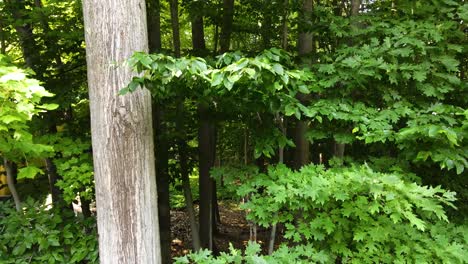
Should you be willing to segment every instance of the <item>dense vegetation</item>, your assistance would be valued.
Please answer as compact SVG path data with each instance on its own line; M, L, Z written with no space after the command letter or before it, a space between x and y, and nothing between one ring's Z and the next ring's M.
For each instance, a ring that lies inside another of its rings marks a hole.
M163 263L171 262L170 211L176 207L187 210L192 229L193 253L175 259L177 263L465 263L468 258L468 180L468 95L467 88L468 54L467 35L468 5L465 1L439 0L421 1L397 0L292 0L276 1L254 0L146 1L150 53L137 52L125 62L115 62L112 67L130 67L136 72L133 80L120 90L120 96L128 96L140 89L148 89L152 96L159 220ZM92 152L83 19L81 1L34 0L8 0L0 3L0 154L4 164L0 168L0 194L7 194L0 203L0 263L95 263L99 262ZM259 245L253 236L247 247L219 253L212 238L216 225L219 199L240 206L252 228L259 226L271 230L271 240ZM194 204L199 206L198 216Z

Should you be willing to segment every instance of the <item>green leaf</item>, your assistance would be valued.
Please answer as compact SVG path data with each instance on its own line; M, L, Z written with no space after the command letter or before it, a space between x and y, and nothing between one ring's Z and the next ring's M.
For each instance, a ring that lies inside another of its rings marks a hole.
M43 109L48 110L54 110L58 108L60 106L57 104L43 104L37 107Z
M0 121L5 124L9 124L16 121L25 121L17 115L3 115L5 116L0 116Z
M33 179L38 174L44 174L44 172L42 170L35 166L27 166L27 167L19 169L18 172L17 178L20 179Z
M297 108L296 107L294 104L287 104L285 107L285 115L287 116L291 116L296 113Z
M298 88L299 92L303 93L304 94L309 94L310 92L307 86L305 85L299 85Z
M220 85L223 81L224 77L224 74L218 71L217 71L212 74L211 85L212 87Z
M231 82L230 82L228 78L227 78L223 80L223 84L225 88L229 91L233 88L233 84L235 83Z
M280 64L276 63L274 64L273 65L273 69L278 75L282 75L284 74L284 70L282 66Z

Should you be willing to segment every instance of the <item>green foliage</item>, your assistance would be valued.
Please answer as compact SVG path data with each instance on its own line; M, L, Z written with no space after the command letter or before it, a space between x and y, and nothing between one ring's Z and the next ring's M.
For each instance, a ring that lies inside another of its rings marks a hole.
M82 200L92 201L94 198L94 180L93 163L91 149L91 142L88 140L75 139L67 137L61 137L49 137L52 141L57 156L54 160L57 170L57 172L61 177L56 184L63 192L63 200L70 203L79 195Z
M446 191L439 187L421 186L409 181L403 180L406 176L396 173L376 173L366 166L347 168L334 168L326 170L321 166L306 165L299 171L293 171L282 164L268 169L268 174L258 174L256 168L226 168L214 171L214 175L224 175L225 184L236 189L236 193L240 198L250 194L250 200L242 207L250 212L247 218L263 226L282 223L285 227L284 237L294 243L311 244L315 249L324 251L346 263L388 263L412 261L419 262L463 263L466 258L467 241L465 236L466 226L457 227L449 224L443 206L451 206L455 199L455 193Z
M184 195L182 186L182 182L180 180L176 180L175 182L170 185L170 207L173 209L182 209L186 207L186 203ZM189 177L192 196L193 200L195 200L195 201L199 199L198 176L198 175L194 175Z
M95 220L91 218L83 220L74 216L72 212L65 212L52 208L48 208L40 203L29 200L22 205L26 207L23 212L16 212L10 203L0 203L0 262L5 264L30 263L98 263L98 251L96 227Z
M317 251L310 245L303 245L292 247L288 247L285 245L280 246L272 255L262 255L260 245L255 243L249 242L244 252L234 248L231 244L229 253L222 252L218 257L213 256L209 250L201 250L175 259L175 263L180 264L188 263L209 264L215 263L224 264L239 264L243 263L250 264L255 264L268 263L272 264L291 263L330 263L331 258L325 251Z
M32 178L38 173L42 173L42 170L32 164L28 164L28 160L39 157L44 157L53 150L50 146L35 143L33 139L33 135L30 129L29 124L32 118L47 110L54 110L58 105L50 104L42 104L40 100L44 97L51 97L53 95L40 86L38 81L27 77L27 72L16 67L10 64L3 55L0 55L0 155L10 160L17 162L26 162L27 167L20 169L18 177L23 178Z

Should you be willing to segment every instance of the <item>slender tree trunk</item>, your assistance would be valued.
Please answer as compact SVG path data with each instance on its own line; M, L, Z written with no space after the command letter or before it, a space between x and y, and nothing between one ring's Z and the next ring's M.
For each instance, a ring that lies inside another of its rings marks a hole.
M335 141L333 146L334 148L333 150L334 156L340 159L343 159L346 147L346 144L337 142ZM350 17L352 17L358 15L360 10L361 0L351 0L351 10ZM348 43L350 46L353 45L353 40L349 38ZM357 23L353 22L352 22L351 26L353 27L357 27L358 25Z
M220 40L220 52L223 53L227 52L230 48L230 41L231 37L233 20L234 12L234 0L223 0L223 13L222 26Z
M64 205L64 203L61 190L57 187L55 185L59 179L59 175L57 173L56 167L51 158L46 158L45 161L46 165L46 169L49 182L49 189L52 197L52 201L54 205L54 206L59 205Z
M309 143L306 137L306 133L308 129L308 120L297 120L296 125L294 131L294 135L295 143L296 147L294 153L295 166L297 170L310 162L310 150ZM298 45L299 56L305 56L309 54L313 51L313 39L312 34L308 32L307 28L302 28L299 34ZM311 16L313 5L313 0L303 0L302 13L302 20L307 21L311 21ZM308 96L304 94L300 93L296 96L302 103L306 103L308 100Z
M217 54L219 38L219 28L218 24L216 24L214 30L214 38L213 43L214 41L213 48L213 54Z
M156 173L157 199L160 236L161 254L162 263L171 263L171 236L170 199L169 186L170 180L168 170L168 154L167 129L164 122L164 106L156 100L152 98L152 108L154 135L156 163ZM147 9L149 52L154 53L161 51L160 11L160 0L150 0L146 1Z
M204 30L203 21L203 17L198 15L194 15L192 21L192 44L195 52L198 53L203 53L206 47L205 48ZM201 54L196 54L199 55Z
M199 125L199 131L198 135L199 141L199 182L200 204L199 220L200 228L200 235L201 247L212 250L213 248L213 215L212 217L213 209L212 210L213 202L213 181L210 177L210 170L213 165L212 149L213 123L210 119L210 113L207 105L201 102L200 102L198 107Z
M184 124L183 107L183 100L177 104L177 109L176 130L182 134L178 139L178 147L181 176L183 188L186 207L189 218L190 225L191 229L192 242L193 250L197 252L200 248L200 241L199 228L197 224L195 211L193 207L193 198L190 183L188 167L187 147Z
M4 28L4 24L3 17L0 17L0 54L6 54L6 38Z
M97 215L100 263L143 263L148 264L161 263L155 174L151 100L148 90L141 89L133 93L122 96L118 95L119 90L130 82L134 74L123 62L136 51L148 51L148 45L145 2L141 0L114 1L110 0L84 0L83 5L87 59L88 81L91 116L91 127L94 163L96 190Z
M269 242L268 253L270 255L273 253L277 229L277 224L274 224L271 230ZM284 117L277 115L276 120L283 135L286 135L286 127L284 123ZM279 158L278 163L283 165L284 161L284 147L279 147L278 154Z
M351 16L357 15L359 13L361 2L361 0L351 0Z
M149 53L155 53L160 51L162 47L161 40L161 31L160 27L161 21L160 11L161 9L160 4L160 0L146 0L147 10L148 31L149 49Z
M15 176L13 171L14 171L12 163L6 158L4 158L4 165L6 173L7 179L7 184L14 201L15 205L17 211L20 212L22 211L21 202L19 195L16 189L15 182Z
M298 42L298 51L300 56L304 56L310 54L313 50L313 35L308 30L308 28L303 28L303 26L300 30ZM312 18L313 4L313 0L302 0L303 2L301 13L301 17L304 22L310 22L308 23L303 23L306 24L310 24Z
M344 157L345 149L345 145L346 144L342 143L335 142L334 147L334 156L340 159L343 159Z
M91 217L91 211L90 204L91 202L89 200L83 199L80 197L81 208L83 216L85 219Z
M289 0L284 0L283 5L284 11L283 9L282 28L281 41L281 45L284 50L287 50L288 46L288 25L289 7Z
M173 43L173 47L174 53L176 57L180 57L181 53L180 34L179 24L178 5L178 0L169 0L170 4L171 23L172 31Z
M155 155L157 155L156 164L156 173L157 195L158 212L161 247L161 251L162 263L171 263L171 234L170 211L170 196L169 191L170 179L168 169L168 164L169 158L168 153L169 145L167 137L167 129L164 122L165 114L162 104L155 103L153 111L153 123L155 135L154 137L155 143Z
M261 33L263 45L263 49L267 49L271 47L271 32L272 16L268 7L269 3L270 5L270 0L264 0L263 21L262 20Z

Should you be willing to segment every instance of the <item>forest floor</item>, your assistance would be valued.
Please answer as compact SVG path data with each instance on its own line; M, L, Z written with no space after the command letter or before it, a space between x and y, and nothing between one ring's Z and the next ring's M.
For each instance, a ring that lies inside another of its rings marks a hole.
M216 248L219 252L228 252L230 242L237 249L244 249L249 240L250 229L249 225L245 219L245 211L238 208L238 204L225 202L220 202L219 206L220 218L221 222L217 224L218 231L214 237ZM191 230L188 215L185 210L173 210L171 213L171 219L172 257L176 257L184 255L191 251L192 247ZM257 243L262 244L263 253L266 253L268 241L270 234L270 229L259 227L257 227Z

